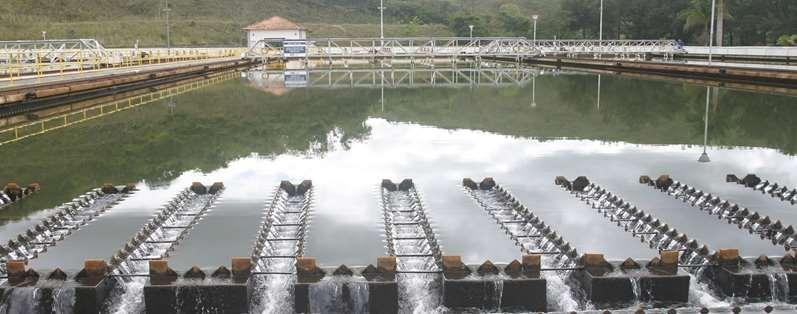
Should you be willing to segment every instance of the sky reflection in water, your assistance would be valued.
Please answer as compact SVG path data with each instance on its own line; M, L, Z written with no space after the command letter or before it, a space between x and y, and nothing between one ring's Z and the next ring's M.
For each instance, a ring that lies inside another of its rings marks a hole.
M462 255L466 263L509 262L521 254L493 220L470 200L461 189L461 179L493 177L581 252L602 252L612 259L651 258L657 253L552 183L555 176L585 176L687 234L713 247L739 247L744 255L780 255L784 250L637 183L639 175L671 174L674 178L782 220L786 224L797 223L796 207L724 182L725 174L755 174L797 188L797 159L772 148L732 148L740 123L727 117L742 111L737 105L717 110L723 147L708 147L711 163L697 163L702 147L683 144L666 145L630 144L636 137L660 132L646 124L648 107L612 108L612 98L623 94L604 95L604 116L578 106L555 108L550 93L537 96L538 108L527 108L527 87L498 89L478 94L478 99L467 90L422 90L417 93L455 95L469 110L442 103L429 104L430 108L452 107L451 112L418 111L411 96L388 105L385 113L371 105L374 90L363 90L369 97L360 97L348 92L340 94L355 103L339 110L367 109L367 118L354 128L363 134L344 139L351 135L318 117L292 112L275 114L273 119L307 119L326 131L318 138L284 139L308 145L304 150L232 158L222 167L205 171L189 170L170 178L150 191L146 183L139 183L143 190L46 253L36 263L42 267L79 268L83 257L108 257L128 240L147 218L177 192L197 180L208 184L219 180L228 186L222 198L171 254L176 268L186 269L192 265L211 268L229 264L230 257L250 255L266 203L280 180L314 180L315 203L305 254L317 258L322 265L366 265L385 253L382 220L377 193L380 180L413 178L445 253ZM702 105L673 112L676 130L643 143L694 142L696 128L702 133ZM6 239L21 232L49 211L40 211L0 227L0 236ZM537 88L551 87L552 81L563 82L575 93L590 94L580 78L547 78L548 83L538 82ZM317 91L300 89L289 92L294 97L322 103L330 99L313 95ZM487 107L492 97L517 100L523 107ZM282 141L287 134L246 134L239 131L234 136ZM581 139L551 139L565 136L582 137L584 130L593 130L608 141ZM246 94L246 100L261 106L276 106L255 96ZM747 133L741 145L768 142ZM178 154L199 150L175 142ZM781 150L792 151L792 142L779 142ZM636 112L631 122L616 113ZM200 96L196 106L209 106L216 94L204 103ZM136 159L157 149L131 153ZM234 88L250 94L250 88L237 84ZM220 142L233 142L241 138L220 138ZM532 130L514 132L518 125ZM248 153L257 149L241 144ZM615 128L613 120L627 123ZM414 90L399 90L412 96ZM559 101L569 101L564 92ZM774 124L788 128L789 123ZM243 115L229 119L247 119Z

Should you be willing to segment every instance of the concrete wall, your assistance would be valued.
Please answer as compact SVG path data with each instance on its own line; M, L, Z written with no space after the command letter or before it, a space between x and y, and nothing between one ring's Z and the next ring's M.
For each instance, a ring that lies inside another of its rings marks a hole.
M306 32L303 30L248 30L247 35L248 47L252 47L256 42L262 39L272 39L276 38L291 39L306 39Z

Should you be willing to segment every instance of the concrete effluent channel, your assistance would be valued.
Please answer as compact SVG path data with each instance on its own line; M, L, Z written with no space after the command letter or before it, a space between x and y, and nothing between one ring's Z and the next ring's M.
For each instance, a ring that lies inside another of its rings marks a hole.
M589 310L710 312L717 311L794 311L797 294L797 258L793 249L797 239L794 228L773 215L768 216L665 175L654 178L642 175L638 180L651 196L664 195L736 229L734 233L765 242L783 255L741 251L737 247L713 248L714 240L707 235L689 236L659 217L660 212L644 209L585 177L554 179L563 192L591 209L582 213L604 220L651 253L650 258L606 259L602 253L582 251L530 207L518 200L507 188L489 177L479 182L465 178L461 182L462 196L471 200L473 218L506 235L499 243L515 249L515 259L473 262L464 255L449 255L434 217L434 208L428 208L413 180L382 180L372 207L378 213L381 237L371 240L385 243L383 256L364 257L359 265L328 265L310 255L306 244L312 237L313 205L319 189L310 180L295 184L285 181L276 186L262 207L261 223L252 231L251 248L214 269L190 266L191 238L213 224L213 219L242 206L224 198L225 185L196 183L168 197L116 251L108 251L109 259L86 259L78 269L58 256L59 243L69 247L70 239L100 233L104 217L153 192L130 186L104 185L57 207L52 215L1 246L3 313L246 313L414 313L475 311L528 312ZM729 174L725 181L789 205L797 203L795 189L751 175L741 178ZM38 190L38 184L22 189L15 185L3 192L17 202ZM445 236L454 248L461 244L454 238ZM709 304L721 304L724 308L710 308Z

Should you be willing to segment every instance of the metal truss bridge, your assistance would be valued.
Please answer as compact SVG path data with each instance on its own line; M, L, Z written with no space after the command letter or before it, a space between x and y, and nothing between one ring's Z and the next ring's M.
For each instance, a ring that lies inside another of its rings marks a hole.
M11 78L34 74L41 75L48 73L59 73L69 71L78 71L105 68L144 65L160 63L240 56L246 49L238 48L124 48L106 48L95 39L67 39L65 40L36 40L14 41L0 41L0 78Z
M507 58L518 59L530 57L561 56L601 56L621 58L639 58L652 53L668 56L678 53L680 49L675 41L670 40L532 40L520 37L490 37L480 38L442 37L440 38L341 38L308 39L304 41L303 49L285 49L284 41L280 39L265 39L258 42L245 53L245 57L265 60L284 59L353 59L361 58L376 59L406 58L411 59L455 58Z
M0 41L0 63L29 62L39 61L52 63L62 61L89 60L102 59L107 58L108 52L96 39L71 39L69 40L41 40L19 41Z

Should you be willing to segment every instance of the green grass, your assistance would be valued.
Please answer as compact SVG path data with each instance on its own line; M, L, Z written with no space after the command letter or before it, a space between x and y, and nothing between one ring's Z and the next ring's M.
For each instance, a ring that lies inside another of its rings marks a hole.
M17 27L0 26L0 38L7 40L21 40L41 37L41 31L46 29L48 38L95 38L107 47L132 47L138 39L140 47L164 46L166 42L165 22L140 19L127 19L116 21L91 21L68 23L32 23ZM244 25L233 21L204 19L206 20L174 20L171 24L172 43L176 46L237 46L244 45L244 34L241 29ZM302 25L307 28L311 37L375 37L379 35L379 28L377 24L344 24L309 23ZM386 25L386 35L391 36L452 36L451 32L445 25L433 24L431 25Z

